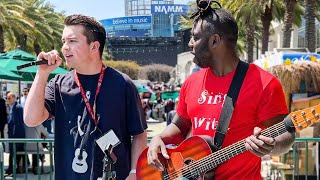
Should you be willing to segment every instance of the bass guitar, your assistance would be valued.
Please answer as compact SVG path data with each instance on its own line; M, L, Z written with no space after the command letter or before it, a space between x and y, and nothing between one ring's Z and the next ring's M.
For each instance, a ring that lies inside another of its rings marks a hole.
M140 155L137 163L136 176L138 180L183 180L204 179L206 173L216 168L220 164L221 164L235 156L240 154L246 151L245 144L245 139L239 141L213 153L208 143L203 139L197 136L194 136L183 141L180 145L173 149L167 149L170 159L165 159L159 152L158 156L160 161L164 167L164 171L160 171L154 167L148 164L147 155L148 147ZM313 107L291 113L282 121L262 131L261 135L274 138L286 132L292 132L299 131L320 121L320 105L318 105Z

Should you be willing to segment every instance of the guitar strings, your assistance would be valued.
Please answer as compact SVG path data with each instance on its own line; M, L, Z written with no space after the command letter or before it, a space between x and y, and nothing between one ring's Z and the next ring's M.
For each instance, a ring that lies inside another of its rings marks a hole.
M220 157L219 156L219 154L218 154L214 153L216 154L211 154L210 157L206 157L211 159L207 159L203 162L203 159L193 164L189 167L182 169L182 171L178 171L178 174L187 170L187 168L192 168L192 166L194 166L200 163L203 164L201 163L207 163L205 162L209 163L208 161L212 162L212 158ZM237 143L232 145L233 146L229 146L225 148L221 151L219 152L227 152L231 150L238 149L239 147L244 148L244 144L244 140L242 140ZM192 177L194 176L192 172L191 172L191 176L187 175L190 174L189 172L188 172L184 174L187 176L184 177ZM218 164L220 164L226 160L230 159L231 157L230 158L228 157L227 159L223 158ZM286 132L286 130L282 131L285 132ZM246 149L243 149L243 150L244 151ZM215 167L210 168L212 169ZM175 172L173 175L176 174ZM239 153L238 151L237 153ZM206 168L205 166L204 168ZM201 172L200 173L201 175Z
M183 175L185 170L186 171L188 172L184 174L189 174L190 171L187 171L188 168L192 168L192 166L198 166L200 163L200 167L202 163L209 163L213 160L209 159L212 158L220 151L222 152L223 150L227 152L229 152L226 150L234 150L235 147L237 149L244 145L243 143L240 143L244 140L240 141L239 142L229 146L210 155L199 160L198 160L191 164L186 166L186 167L181 168L174 172L164 176L165 177L169 176L170 179L170 175L172 176L176 176L182 173ZM280 126L285 124L284 123L283 120L282 122L276 124L266 129L261 132L262 136L265 133L273 133L277 132L278 135L280 135L287 131L286 130L285 127L282 128L283 132L279 133L279 127L276 126ZM302 122L306 122L306 120L304 119L299 122L297 120L298 124ZM313 114L314 115L313 113L306 113L305 115ZM192 173L190 177L193 177ZM311 118L310 120L314 119L315 118ZM227 160L231 158L226 159ZM223 159L222 161L224 162ZM271 129L271 132L270 131ZM203 161L205 162L202 162Z
M285 125L283 121L282 122L275 124L275 125L268 128L261 132L263 133L260 134L264 135L264 134L268 136L276 131L278 133L274 135L271 136L275 136L280 135L288 131L285 129ZM240 140L237 145L237 143L234 144L229 147L224 148L224 151L227 152L230 150L234 150L234 148L238 148L242 146L243 146ZM194 163L194 165L201 163L202 163L203 159L199 159L201 160L198 160L198 163ZM307 122L307 121L303 119L299 122L300 121L296 121L299 123L303 122ZM225 161L231 158L228 157L227 159L223 158ZM279 130L279 126L283 126L284 127L280 128L280 133ZM306 115L309 114L311 113L309 113L304 114ZM311 120L315 119L313 118L309 119ZM312 112L311 114L315 115ZM187 168L191 168L189 167L184 167ZM206 162L206 161L207 160L203 161ZM268 133L270 134L265 134ZM213 155L212 157L214 157ZM222 161L224 161L223 159ZM182 170L183 172L183 169Z
M175 171L164 176L164 178L170 178L170 176L176 177L177 176L181 174L187 176L182 176L185 177L191 177L195 176L190 172L191 171L187 169L193 168L199 166L200 166L201 168L202 164L205 164L215 161L211 159L213 158L221 158L221 156L223 156L218 154L222 152L224 153L228 153L228 151L241 148L244 144L245 142L244 138L243 140L239 141L236 143L226 147L225 148L218 151L207 156L192 163ZM280 128L276 126L280 126L282 123L280 122L275 125L271 128ZM267 129L262 132L262 133L267 130ZM221 163L224 162L223 159ZM224 159L226 160L230 159L228 158L229 159ZM286 131L285 129L284 133ZM190 173L192 174L190 175L189 175ZM201 175L201 172L200 173Z
M195 161L195 162L172 173L168 174L168 176L177 176L181 174L186 175L182 177L192 177L194 176L192 172L188 171L189 168L194 168L192 167L197 166L199 165L208 163L212 162L212 158L219 158L219 156L218 152L224 152L222 151L228 152L228 151L241 148L244 144L245 143L243 139L242 141L239 141L239 142L229 146L212 154L197 161ZM226 160L230 159L231 158L226 159L224 158L220 164ZM279 125L281 125L281 123L276 124ZM285 128L283 132L286 132ZM167 176L166 174L165 178L167 178ZM192 173L191 174L191 175L188 174ZM198 172L197 174L199 174ZM185 172L186 171L188 172ZM200 173L201 175L201 172ZM169 178L171 177L168 177Z
M190 164L175 171L166 175L164 175L164 179L170 179L171 176L176 177L181 174L187 176L182 176L187 178L191 177L195 177L194 176L189 169L189 172L188 170L189 168L193 168L199 166L199 165L208 163L212 162L212 158L219 158L219 156L218 152L220 152L227 151L224 153L228 153L228 151L237 149L243 147L245 141L244 139L236 143L226 147L225 148L211 154ZM261 134L264 135L265 133L269 133L269 135L273 133L278 133L274 135L280 135L286 132L287 132L284 122L282 121L262 131ZM307 122L305 121L307 120L299 118L302 120L295 120L297 124L303 123ZM310 115L314 115L314 113L310 112L312 113L306 113L305 116ZM226 159L221 162L220 164L233 157L234 156L231 157ZM309 119L311 121L315 118L313 117ZM282 130L280 127L283 125ZM281 132L279 134L279 128ZM221 154L220 157L221 159ZM200 174L201 176L201 171Z

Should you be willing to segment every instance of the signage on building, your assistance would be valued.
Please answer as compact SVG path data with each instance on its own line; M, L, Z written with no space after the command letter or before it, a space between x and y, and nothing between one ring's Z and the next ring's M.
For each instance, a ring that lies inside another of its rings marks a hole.
M102 20L100 22L105 26L121 25L132 24L151 24L151 16L132 16L128 17L124 17L114 18Z
M188 5L176 4L152 4L151 7L151 13L154 14L186 14L188 12L189 8L189 6Z

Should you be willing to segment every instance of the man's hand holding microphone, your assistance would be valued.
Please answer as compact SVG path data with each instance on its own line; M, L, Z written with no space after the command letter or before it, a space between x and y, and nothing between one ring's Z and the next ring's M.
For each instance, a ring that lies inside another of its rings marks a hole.
M58 67L61 65L63 60L62 59L59 55L58 51L54 50L47 52L43 52L39 53L37 60L38 59L39 59L47 61L47 64L45 64L39 65L38 72L39 74L44 75L48 75Z

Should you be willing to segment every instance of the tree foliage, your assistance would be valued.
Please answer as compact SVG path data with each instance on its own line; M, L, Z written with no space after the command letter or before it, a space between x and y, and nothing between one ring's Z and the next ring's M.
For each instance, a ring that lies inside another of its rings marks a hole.
M53 5L52 5L44 0L0 0L0 50L1 52L16 48L18 45L22 49L30 52L34 51L36 54L40 52L40 50L49 50L53 48L61 47L61 36L63 28L63 24L64 14L62 13L55 12Z
M131 79L138 79L139 71L140 71L140 67L136 62L132 61L121 61L107 60L109 61L104 61L104 63L105 65L113 68L123 73L128 75Z
M173 67L167 65L161 64L152 64L150 65L142 66L140 72L139 78L142 79L147 79L153 82L155 81L160 82L168 82L170 79L170 73L173 69Z

